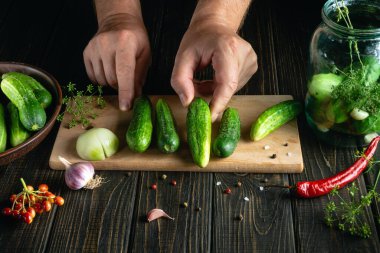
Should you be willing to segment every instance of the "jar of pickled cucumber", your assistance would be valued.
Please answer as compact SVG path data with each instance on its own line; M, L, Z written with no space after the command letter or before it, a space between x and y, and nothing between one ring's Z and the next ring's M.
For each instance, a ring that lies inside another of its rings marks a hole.
M314 32L310 45L307 94L305 100L306 119L313 131L321 140L336 146L349 147L366 144L374 136L380 132L380 7L380 1L368 0L328 0L322 8L322 22Z

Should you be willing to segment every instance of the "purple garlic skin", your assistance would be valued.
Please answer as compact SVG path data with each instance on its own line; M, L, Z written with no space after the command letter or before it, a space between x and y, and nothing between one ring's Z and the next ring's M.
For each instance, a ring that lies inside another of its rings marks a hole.
M72 164L65 172L65 180L66 184L70 189L74 190L78 190L84 187L93 177L95 173L94 167L93 167L91 163L85 162L80 162L78 163Z

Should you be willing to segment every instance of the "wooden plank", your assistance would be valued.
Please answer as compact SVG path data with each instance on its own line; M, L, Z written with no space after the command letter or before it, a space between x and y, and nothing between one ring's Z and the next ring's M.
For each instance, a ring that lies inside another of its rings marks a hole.
M211 225L212 201L212 173L186 173L174 172L164 173L168 176L166 180L161 179L162 172L144 172L139 183L137 203L137 210L135 218L134 230L130 241L133 242L128 252L209 252L211 245L210 239L212 224ZM146 222L146 214L153 208L161 208L176 220L170 220L161 218L150 223ZM151 190L150 185L157 182L157 190ZM170 184L171 180L176 180L176 187ZM188 202L188 208L182 206L182 202ZM197 211L198 206L201 210Z
M303 168L303 163L296 121L290 122L260 141L252 142L249 137L252 122L257 118L259 114L272 105L292 98L288 96L234 96L230 101L229 106L237 108L241 119L241 139L234 153L229 157L223 159L212 157L206 169L197 167L192 160L186 141L186 119L187 109L182 107L177 96L155 96L151 96L153 106L159 97L165 98L173 112L182 144L180 150L174 154L164 155L156 148L152 147L143 153L135 153L129 149L125 143L125 133L133 112L126 113L119 110L116 97L108 97L106 100L108 104L99 114L98 118L93 121L93 127L104 127L114 132L121 142L121 146L116 154L109 158L102 161L93 161L94 166L100 170L153 170L176 171L180 170L202 172L258 172L271 173L276 172L285 173L289 172L300 173ZM87 131L79 126L71 129L66 127L71 118L67 115L60 128L50 159L50 166L54 169L64 169L63 165L59 160L59 156L63 156L70 161L75 162L84 161L77 155L75 146L78 136ZM218 124L213 124L213 132L215 137L218 128ZM274 159L270 157L274 154L278 156ZM265 144L269 146L268 150L264 149ZM155 163L146 163L147 159Z
M136 193L136 186L140 173L132 173L130 177L123 173L117 173L104 171L98 173L106 178L107 182L100 188L93 191L71 191L65 185L62 189L66 201L65 206L56 213L55 221L52 227L52 231L46 246L46 252L71 252L75 251L98 252L124 252L128 247ZM51 39L42 58L41 65L56 77L63 87L70 81L77 84L78 88L85 87L89 82L84 68L82 54L84 48L96 31L96 21L91 1L68 1L63 10L58 16L58 22L52 34ZM55 135L51 140L55 140Z
M373 232L373 236L365 240L360 240L336 229L329 229L324 222L324 209L330 197L325 196L318 198L309 200L299 199L294 200L294 218L296 231L295 232L298 243L297 250L301 252L314 252L335 251L339 252L343 249L349 249L355 252L373 252L374 249L379 249L380 245L371 210L367 207L364 219L365 222L369 223L370 227ZM302 142L305 162L305 173L291 176L292 183L305 180L314 180L328 177L348 167L354 160L354 149L340 150L321 144L317 144L311 135L304 133L304 141ZM361 176L356 182L359 188L358 196L366 193L365 184ZM348 201L349 197L344 190L340 190L344 199ZM315 244L315 240L322 242L321 244Z
M284 185L288 184L288 174L270 174L266 175L260 174L249 174L244 176L222 173L214 173L214 183L212 252L296 252L296 242L294 238L294 233L291 204L286 191L260 191L259 185L271 184ZM271 17L274 1L253 1L251 8L240 31L241 36L249 42L258 55L258 71L244 87L240 90L238 94L278 94L281 83L278 82L275 50L273 42L273 17ZM228 186L233 190L231 195L224 194L223 189ZM235 186L238 179L243 183L241 189ZM243 215L242 222L236 219L239 214ZM223 184L220 187L214 184L219 181ZM287 93L294 93L292 89L288 89ZM244 197L248 198L249 202L244 201Z
M70 190L66 187L62 188L62 193L65 197L65 206L59 209L55 218L48 243L46 249L47 252L67 252L71 251L100 252L125 252L128 247L130 233L136 193L136 185L139 173L131 173L131 177L124 173L100 172L99 175L105 178L106 182L99 188L92 190L84 190L74 191Z
M367 187L367 191L373 189L376 181L376 179L379 173L379 165L377 164L378 165L374 165L373 169L370 171L364 174L365 184L366 182ZM378 234L380 238L380 202L373 201L371 208L375 222L377 230L377 234ZM380 159L380 149L378 146L378 149L375 154L373 159L375 160L373 161L379 161ZM375 189L379 194L380 190L380 187L379 182Z
M46 140L41 143L36 149L25 156L5 166L0 166L0 210L7 206L10 207L10 203L8 200L11 194L20 192L22 189L20 178L24 178L25 182L36 187L42 183L48 184L52 192L56 194L64 194L61 192L63 172L54 171L47 169L48 163L47 159L50 154L50 149L46 147L52 147L53 143L53 137L56 133L57 127L49 136ZM46 246L54 217L58 207L53 207L51 212L38 215L34 220L32 224L27 225L21 221L16 221L9 217L0 217L0 243L2 252L43 252Z
M262 175L249 174L245 176L224 173L214 174L213 199L213 217L212 252L295 252L295 243L293 231L293 225L291 205L287 191L271 190L260 190L259 186L267 184L288 184L287 175ZM225 194L224 190L228 187L232 190L232 194ZM242 187L236 187L237 181L241 181ZM243 220L236 219L241 213ZM221 182L221 186L217 186L216 182ZM243 200L246 196L250 201Z
M303 100L306 92L306 71L308 56L308 49L312 32L321 21L320 11L323 1L314 1L311 7L306 7L309 3L298 1L293 2L279 2L278 5L273 5L272 14L274 19L273 24L274 43L279 82L282 86L283 91L292 95ZM293 210L295 237L298 252L340 252L344 251L361 252L370 252L380 248L377 233L367 240L360 240L334 229L329 229L324 223L324 208L329 200L328 196L311 200L297 199L293 200ZM353 161L353 149L336 149L323 144L319 143L315 136L310 133L310 129L306 123L305 118L301 117L299 126L305 165L304 173L296 175L290 175L291 183L306 180L314 180L328 177L349 166ZM365 219L370 225L376 233L371 210L367 209ZM358 182L360 194L364 194L366 190L362 177ZM344 200L349 198L344 194Z
M42 54L49 39L50 34L50 30L54 27L56 19L56 13L60 12L65 1L52 2L52 1L27 2L23 1L4 1L2 5L0 13L0 58L3 61L7 60L12 61L21 61L33 64L37 64ZM10 204L8 200L11 194L21 191L21 187L20 178L23 177L27 183L36 186L41 183L46 183L51 187L51 191L57 194L61 194L62 180L63 172L54 172L45 169L48 167L48 160L58 127L58 123L48 136L36 149L25 156L5 166L0 166L0 209ZM36 217L31 225L27 225L20 221L16 221L2 217L0 220L0 243L2 252L43 252L46 247L51 227L57 209L55 206L49 214L45 213Z

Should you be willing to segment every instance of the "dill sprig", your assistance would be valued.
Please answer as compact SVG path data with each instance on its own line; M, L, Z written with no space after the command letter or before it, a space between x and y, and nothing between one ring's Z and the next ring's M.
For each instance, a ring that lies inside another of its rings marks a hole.
M333 190L330 194L332 197L337 199L336 201L332 200L326 205L325 210L325 220L326 224L330 227L336 226L339 230L364 238L368 238L371 236L372 232L368 222L365 221L365 217L366 209L370 206L373 201L380 202L380 195L375 189L377 184L364 195L361 195L359 199L356 192L360 191L354 182L352 185L346 188L349 195L349 200L345 200L340 194L337 189ZM377 221L380 225L380 220L378 217Z
M86 90L79 90L76 88L76 84L70 82L66 87L67 91L67 95L63 99L62 103L66 106L65 111L58 116L57 119L58 121L62 121L64 117L64 113L66 112L72 116L72 118L68 124L69 129L78 125L82 125L83 128L87 128L91 124L91 120L95 119L98 115L94 109L97 108L103 109L106 105L103 95L102 87L100 86L95 87L91 84L87 85Z
M372 233L370 226L365 220L366 209L374 202L380 202L380 195L376 190L380 177L380 170L378 172L375 183L371 189L366 193L368 194L358 196L359 189L354 182L346 188L349 196L348 200L344 199L340 194L337 188L330 192L331 199L327 204L325 208L325 223L330 227L337 227L339 230L347 232L353 235L368 239ZM366 173L373 170L375 164L379 163L380 161L373 161L372 158L366 171ZM365 155L363 154L365 153L357 151L355 155L356 157ZM376 221L380 224L380 217L378 217Z
M344 81L333 89L332 94L332 98L336 100L340 99L346 106L348 112L355 108L365 111L371 114L377 114L380 110L380 85L378 81L377 82L380 65L377 59L373 57L365 57L362 59L359 49L357 40L351 38L348 43L350 52L350 67L343 70L335 69L345 77ZM349 10L344 1L345 0L340 0L340 4L337 0L335 2L337 13L337 22L343 21L348 29L355 29L350 19ZM353 51L354 51L357 59L357 63L354 63L354 55Z

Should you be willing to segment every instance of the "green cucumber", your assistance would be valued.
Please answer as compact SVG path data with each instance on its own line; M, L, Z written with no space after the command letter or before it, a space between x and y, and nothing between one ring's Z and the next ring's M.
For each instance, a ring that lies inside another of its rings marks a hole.
M30 137L30 132L26 130L24 126L21 124L18 110L16 106L10 102L11 103L8 103L7 107L9 114L10 123L9 124L9 138L11 146L14 147L22 143Z
M213 143L213 152L216 156L221 157L227 157L231 155L234 151L240 138L240 127L241 123L238 111L234 108L227 108L224 112L221 121L221 125L220 125L218 134L216 138Z
M2 79L6 79L9 75L18 80L26 85L30 86L33 91L33 92L37 99L40 103L43 108L46 108L51 104L52 100L52 96L50 92L40 83L32 77L22 73L16 72L9 72L2 75Z
M22 124L27 130L32 131L36 131L40 129L45 125L46 121L46 115L45 111L35 96L33 92L32 88L22 82L17 78L16 78L11 75L4 78L1 82L1 89L11 102L18 108L19 112L20 119Z
M6 150L7 138L6 124L5 119L5 112L4 107L0 102L0 152L2 152Z
M190 105L188 109L186 122L187 128L187 139L190 150L195 164L202 168L206 167L208 163L210 158L211 140L211 115L209 107L207 103L204 99L200 98L196 98Z
M288 100L279 103L269 108L259 115L258 119L252 125L250 135L251 139L255 141L259 141L280 127L296 117L303 109L301 102L294 100Z
M361 83L362 83L367 86L373 84L379 79L380 73L380 60L373 56L368 56L363 59L363 62L364 66L359 65L358 68L362 68L362 76Z
M333 99L335 100L331 100L328 105L325 112L326 117L329 121L340 124L348 120L349 118L348 112L346 108L348 108L347 107L342 100L338 99Z
M331 98L331 94L334 88L340 84L343 80L344 78L341 76L336 75L332 73L326 73L328 74L320 73L322 74L317 74L313 75L308 85L308 88L309 94L319 100L324 101L328 100Z
M166 153L172 153L178 150L180 142L179 136L176 130L174 119L171 110L169 106L163 99L159 99L156 104L156 119L157 125L156 123L157 129L156 128L157 136L157 142L158 148L161 152Z
M133 115L126 134L126 140L129 147L132 151L139 152L141 153L147 150L151 142L153 128L152 117L152 108L150 100L147 96L142 96L135 99L133 107Z

